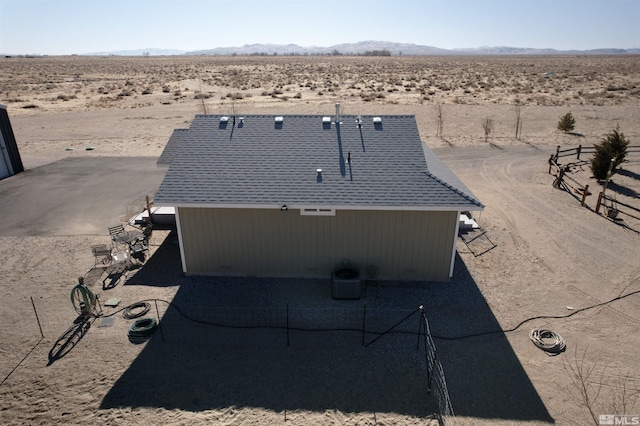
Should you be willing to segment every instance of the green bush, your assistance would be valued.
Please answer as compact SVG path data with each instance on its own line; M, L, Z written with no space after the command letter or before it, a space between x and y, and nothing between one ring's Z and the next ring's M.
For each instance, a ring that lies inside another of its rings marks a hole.
M561 117L558 123L557 128L562 131L566 133L574 130L575 126L575 119L570 111L568 113Z
M600 144L594 145L595 151L593 158L591 160L591 170L595 178L601 180L606 180L611 161L613 160L612 175L615 174L618 167L625 159L629 142L625 137L624 134L619 132L618 129L615 129L601 140Z

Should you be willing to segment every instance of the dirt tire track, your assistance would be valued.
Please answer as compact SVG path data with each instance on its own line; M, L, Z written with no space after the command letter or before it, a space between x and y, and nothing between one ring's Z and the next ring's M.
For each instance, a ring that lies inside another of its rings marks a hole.
M638 319L628 315L609 305L604 305L604 306L596 308L589 312L585 313L585 316L592 317L601 312L620 323L633 326L640 330L640 319ZM589 302L592 305L596 305L603 302L591 296L587 293L573 285L567 285L567 290L574 295Z

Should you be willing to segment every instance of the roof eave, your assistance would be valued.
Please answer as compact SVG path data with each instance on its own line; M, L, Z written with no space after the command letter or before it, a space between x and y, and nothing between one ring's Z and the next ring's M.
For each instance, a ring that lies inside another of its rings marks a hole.
M477 204L442 205L434 206L421 206L417 205L411 206L373 205L322 205L293 203L285 201L275 204L242 204L220 203L181 203L159 202L154 201L154 205L164 207L187 208L209 208L232 209L269 209L280 210L284 204L290 210L317 208L338 210L367 211L482 211L485 205Z

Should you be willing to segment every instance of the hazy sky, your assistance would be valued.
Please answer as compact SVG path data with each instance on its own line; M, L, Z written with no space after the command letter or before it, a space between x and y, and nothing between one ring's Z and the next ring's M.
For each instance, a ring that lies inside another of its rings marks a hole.
M150 48L193 50L258 43L295 44L306 46L329 46L340 43L373 40L413 43L445 48L501 46L567 49L620 48L640 47L640 0L225 0L0 0L0 54L66 54Z

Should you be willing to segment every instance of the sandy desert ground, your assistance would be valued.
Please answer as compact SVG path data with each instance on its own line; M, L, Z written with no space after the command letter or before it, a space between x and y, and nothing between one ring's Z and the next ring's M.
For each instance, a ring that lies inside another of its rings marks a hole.
M630 229L595 213L595 195L588 197L585 209L571 193L553 188L546 161L558 146L593 145L617 126L634 145L640 145L640 56L582 57L469 57L397 58L298 57L94 58L0 58L0 103L7 106L26 172L0 182L1 187L64 160L98 157L109 163L119 158L158 157L174 128L187 128L195 113L331 114L337 101L347 114L415 114L422 139L448 164L487 207L478 220L497 247L476 258L460 240L454 279L449 283L382 283L379 299L366 296L367 310L384 312L387 323L424 303L446 375L457 424L594 424L600 414L640 415L640 223L624 218ZM101 326L100 318L65 356L47 366L49 351L75 318L68 295L80 275L103 300L116 296L124 305L145 299L163 299L194 308L193 315L209 315L211 311L244 312L266 306L277 311L290 299L317 309L298 311L324 320L346 306L360 311L363 302L340 304L325 295L326 282L216 281L181 276L174 235L168 231L153 232L151 256L145 265L111 281L109 269L95 268L89 245L109 242L105 224L91 233L70 228L30 236L9 230L0 235L0 281L5 289L0 310L0 421L4 424L358 424L432 424L436 405L426 390L413 336L396 336L364 350L356 333L294 334L288 347L281 332L270 330L224 330L191 324L162 302L158 307L166 335L155 334L146 344L134 345L125 338L130 322L115 314L113 326ZM609 189L622 199L640 206L640 154L634 154ZM567 352L550 358L532 344L527 333L536 326L558 331L567 342ZM577 120L573 134L557 131L558 118L570 110ZM512 328L528 318L565 315L569 318L535 318L513 331L459 339L454 337ZM574 178L599 190L586 166L573 170ZM114 199L113 221L118 220L132 199ZM481 122L490 117L496 128L486 142ZM520 138L515 137L516 110L524 122ZM2 216L11 210L11 199L5 196L0 203ZM31 298L38 312L44 336L41 340ZM439 113L442 117L442 135L436 135ZM256 288L269 289L256 300Z

